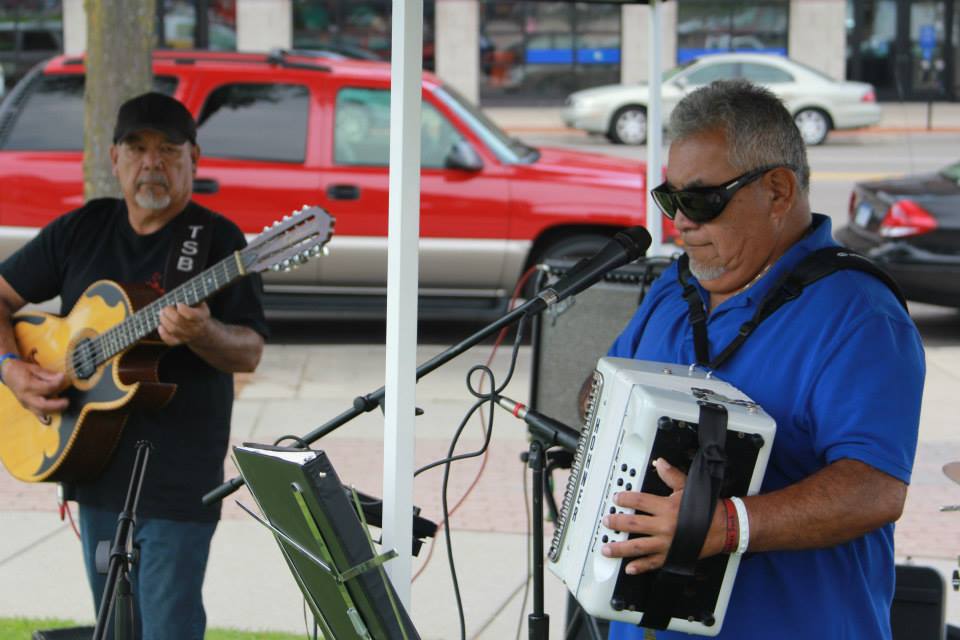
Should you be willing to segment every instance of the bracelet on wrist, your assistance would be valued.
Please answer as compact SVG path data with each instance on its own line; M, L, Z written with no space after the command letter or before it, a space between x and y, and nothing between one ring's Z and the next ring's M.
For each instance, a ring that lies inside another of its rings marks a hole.
M3 364L8 360L18 360L20 359L18 355L11 352L0 355L0 384L4 384L3 375Z
M739 524L735 504L729 499L722 499L725 516L725 534L724 545L722 551L724 553L733 553L737 549L739 541Z
M739 532L739 541L735 553L742 554L747 551L749 544L749 538L750 532L748 514L745 506L742 500L738 497L729 498L735 507L738 516Z

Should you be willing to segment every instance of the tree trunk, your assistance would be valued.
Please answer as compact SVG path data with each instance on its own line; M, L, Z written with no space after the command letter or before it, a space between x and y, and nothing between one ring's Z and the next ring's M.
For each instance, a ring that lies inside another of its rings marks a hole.
M156 9L155 0L83 0L87 18L87 42L84 128L84 195L86 200L99 197L120 195L119 187L112 173L109 152L118 109L123 101L152 89L152 51L155 37Z

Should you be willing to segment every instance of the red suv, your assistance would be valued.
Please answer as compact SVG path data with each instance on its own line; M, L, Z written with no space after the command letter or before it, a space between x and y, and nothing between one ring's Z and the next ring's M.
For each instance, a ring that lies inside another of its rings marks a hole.
M165 51L154 53L155 88L181 100L196 117L202 156L195 184L195 201L231 217L250 236L304 203L324 206L337 220L330 255L290 273L270 274L265 278L267 311L274 317L304 314L353 317L383 315L386 280L390 66L380 62L320 59L286 53L258 54ZM644 222L645 168L641 162L553 148L533 148L510 136L429 72L423 78L420 278L422 314L471 317L497 313L525 268L547 257L576 257L593 252L616 229ZM61 55L34 69L0 104L0 259L6 256L55 216L82 204L83 59Z

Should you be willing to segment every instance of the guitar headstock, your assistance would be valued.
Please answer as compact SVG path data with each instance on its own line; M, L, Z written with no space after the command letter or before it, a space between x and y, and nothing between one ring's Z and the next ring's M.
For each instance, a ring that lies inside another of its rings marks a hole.
M332 235L335 219L320 207L303 205L304 207L269 226L246 247L240 253L245 270L249 273L260 272L270 269L277 271L289 271L326 251L325 246Z

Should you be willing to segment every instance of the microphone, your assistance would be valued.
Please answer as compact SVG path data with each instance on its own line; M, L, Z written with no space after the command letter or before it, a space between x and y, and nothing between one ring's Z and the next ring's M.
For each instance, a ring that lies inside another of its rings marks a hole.
M575 452L579 444L580 434L574 429L552 418L528 409L525 405L505 397L497 395L496 400L498 405L529 425L531 431L543 441L547 447L557 445L567 450Z
M581 292L598 281L609 272L616 268L633 261L644 255L652 242L651 236L643 226L635 226L620 231L592 257L585 258L574 265L568 273L551 286L538 293L537 297L549 305Z

